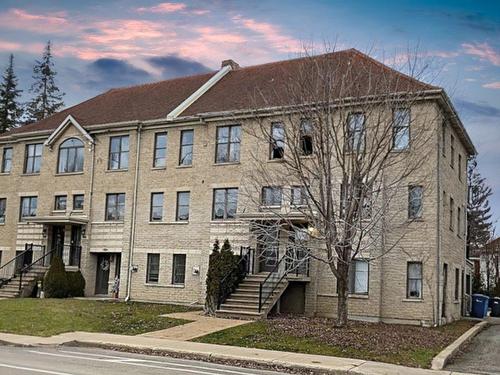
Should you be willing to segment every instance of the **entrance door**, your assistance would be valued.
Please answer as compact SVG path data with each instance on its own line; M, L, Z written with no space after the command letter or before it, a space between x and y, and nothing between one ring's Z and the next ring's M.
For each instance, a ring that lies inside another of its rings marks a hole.
M52 250L55 250L53 254L55 256L59 256L62 260L63 256L64 245L65 235L65 228L66 227L57 225L58 226L53 226L52 231Z
M71 236L69 264L71 266L80 266L81 248L81 240L82 230L81 226L72 226L71 232Z
M97 260L97 266L96 281L95 294L100 295L106 295L108 294L110 263L110 254L99 254Z

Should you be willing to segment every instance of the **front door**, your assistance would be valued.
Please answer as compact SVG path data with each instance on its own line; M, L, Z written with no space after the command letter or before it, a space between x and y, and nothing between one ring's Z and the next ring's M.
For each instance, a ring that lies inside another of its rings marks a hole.
M95 294L100 295L106 295L108 294L110 263L110 254L99 254L97 260L97 266L96 281Z
M277 225L272 223L267 225L262 225L262 228L258 229L262 232L258 235L257 252L259 259L259 272L269 272L273 271L279 259L279 231Z
M77 225L72 226L71 233L71 237L70 256L69 260L70 260L69 266L80 266L81 248L81 242L82 230L81 226Z
M55 250L53 254L55 256L59 256L62 260L63 256L64 247L65 233L65 228L64 226L56 225L58 226L53 226L52 231L52 250Z

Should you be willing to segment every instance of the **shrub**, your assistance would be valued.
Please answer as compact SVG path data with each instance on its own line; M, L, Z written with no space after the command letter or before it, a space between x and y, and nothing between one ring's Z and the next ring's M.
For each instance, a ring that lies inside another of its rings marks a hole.
M67 272L68 286L68 295L71 297L83 297L84 295L84 291L86 283L84 278L81 272L79 271L75 271L77 272Z
M236 269L239 261L239 256L232 253L230 242L226 239L221 249L219 246L219 240L215 241L212 252L209 258L209 265L206 282L207 290L206 294L205 311L212 316L216 310L220 295L220 293L224 298L231 294L241 280L241 269L231 274L231 272ZM221 282L226 276L232 274L231 277L225 280L224 284L221 287Z
M68 293L68 280L64 264L61 258L55 255L52 260L48 271L45 276L43 286L44 284L44 293L47 298L63 298L67 297Z

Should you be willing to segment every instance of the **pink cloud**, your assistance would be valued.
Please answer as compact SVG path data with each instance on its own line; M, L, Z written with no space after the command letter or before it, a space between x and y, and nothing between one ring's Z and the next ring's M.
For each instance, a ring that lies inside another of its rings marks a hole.
M99 22L92 25L92 29L97 29L97 31L84 35L83 40L100 45L126 41L139 40L149 40L161 38L166 38L174 36L176 34L164 29L161 24L155 22L129 19L130 20L114 20Z
M9 42L9 41L0 40L0 50L5 51L7 51L18 50L22 48L22 45L18 43Z
M182 3L180 3L164 2L152 7L143 7L135 9L139 12L164 13L171 13L181 11L186 9L186 4Z
M500 81L496 81L498 82L493 82L482 85L482 87L490 89L500 89Z
M489 44L485 42L486 43L463 43L462 46L466 54L478 57L481 60L489 61L491 63L496 66L500 66L500 53L494 50Z
M40 33L59 33L65 31L67 32L70 24L68 20L65 12L53 12L49 14L38 14L30 13L22 9L13 8L4 13L0 13L0 27L33 31Z
M207 26L201 27L194 29L201 34L201 37L204 41L218 43L243 43L247 40L243 36L239 34L231 33L227 32L223 29Z
M303 49L301 43L297 40L291 37L284 35L278 27L272 24L264 22L259 22L253 19L247 19L240 16L236 16L232 18L234 22L253 32L261 35L265 41L267 41L274 48L281 52L298 52Z

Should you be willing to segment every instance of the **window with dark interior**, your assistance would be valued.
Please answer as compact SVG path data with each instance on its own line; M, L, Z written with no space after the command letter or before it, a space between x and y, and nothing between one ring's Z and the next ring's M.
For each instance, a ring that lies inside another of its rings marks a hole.
M77 194L73 196L73 210L83 210L84 206L84 195L82 194Z
M238 188L223 188L221 189L214 189L213 204L213 213L212 218L215 220L231 219L235 218L237 210L238 192Z
M450 196L449 203L449 220L450 230L454 231L454 199L451 197Z
M407 298L422 298L422 262L408 262L407 267Z
M459 300L459 296L460 278L460 271L457 267L455 270L455 277L454 300L457 301Z
M13 149L11 147L7 147L3 149L2 160L1 173L10 173L12 169L12 167Z
M41 164L42 152L43 144L30 144L26 146L26 150L24 170L24 174L34 174L40 172Z
M263 206L277 206L275 207L281 206L282 198L282 191L281 187L263 187L262 192L261 200Z
M146 282L149 283L158 283L159 279L159 270L160 258L160 254L154 254L150 253L148 254L147 255L147 265Z
M453 135L450 135L450 165L453 169L454 168L455 160L455 147L454 143L455 139Z
M300 144L301 150L303 155L311 155L313 152L313 125L311 120L303 119L300 125Z
M188 221L189 219L190 194L190 192L178 192L177 195L176 217L177 222L178 221Z
M353 259L350 265L349 274L349 293L354 294L368 294L369 266L368 261L360 259Z
M106 199L106 212L105 221L123 221L124 217L125 209L125 193L117 193L119 194L112 193L114 194L107 194Z
M365 117L363 113L351 113L348 117L348 147L350 151L362 151L364 147L365 135Z
M166 166L167 148L168 137L166 131L161 133L156 133L155 136L154 160L153 165L156 168L161 168Z
M0 198L0 224L4 224L5 222L6 209L6 205L7 199L5 198Z
M216 163L239 162L240 158L241 129L241 125L233 125L231 126L221 126L217 128L216 143Z
M181 285L185 283L186 260L186 254L174 254L173 257L172 283L172 284Z
M21 200L21 215L20 213L21 220L27 218L31 217L35 217L37 214L37 197L22 197Z
M179 165L183 166L187 166L192 165L193 157L194 130L182 130L180 137L181 137L180 150Z
M164 194L162 193L152 193L151 196L151 207L150 220L153 221L161 221L163 218L163 206Z
M458 154L458 175L459 181L462 181L462 155L460 154Z
M84 145L82 141L76 138L72 138L65 141L61 144L59 148L58 169L58 173L66 173L79 172L83 171L84 157Z
M284 128L282 123L273 123L271 126L270 152L270 160L281 159L284 157L285 145L285 135Z
M410 110L406 108L402 108L393 110L393 148L396 150L403 150L409 148L410 134Z
M108 169L111 170L123 170L128 169L129 159L129 135L123 136L115 136L110 138L109 160Z
M67 197L66 195L62 195L60 196L56 196L55 199L55 204L54 209L57 210L63 211L66 210L67 206Z
M408 219L414 219L421 218L423 211L423 204L422 206L423 198L423 187L418 185L409 186L408 191Z

